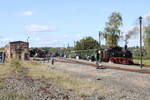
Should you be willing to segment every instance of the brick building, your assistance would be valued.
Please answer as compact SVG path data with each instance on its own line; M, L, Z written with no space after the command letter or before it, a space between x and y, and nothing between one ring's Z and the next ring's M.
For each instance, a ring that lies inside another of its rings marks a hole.
M28 60L29 58L29 43L20 41L13 41L15 42L11 42L5 46L5 51L4 49L6 60L11 60L12 58L16 58L22 60Z

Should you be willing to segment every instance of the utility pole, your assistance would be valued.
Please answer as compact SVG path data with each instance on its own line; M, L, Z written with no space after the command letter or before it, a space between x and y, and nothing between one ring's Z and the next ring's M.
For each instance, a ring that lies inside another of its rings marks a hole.
M69 54L70 52L70 47L68 42L68 47L67 48Z
M140 23L140 66L142 70L142 17L140 15L139 19Z
M101 46L101 42L100 39L101 35L101 31L99 31L99 46Z
M27 44L30 37L28 35L27 40Z
M75 49L76 42L74 40L74 47Z
M68 45L68 50L70 47L69 46L69 42Z

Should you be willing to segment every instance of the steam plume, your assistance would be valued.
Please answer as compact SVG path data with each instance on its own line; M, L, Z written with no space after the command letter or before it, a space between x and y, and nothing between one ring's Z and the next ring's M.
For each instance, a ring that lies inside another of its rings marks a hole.
M125 44L128 44L128 40L132 37L131 36L137 35L138 34L140 30L139 29L139 25L134 25L136 26L133 26L127 29L125 36ZM148 14L143 17L143 30L144 28L145 27L147 26L150 25L150 14Z
M139 30L139 27L138 26L135 26L131 27L131 28L127 30L127 34L125 36L125 42L126 46L128 43L128 39L132 38L130 37L137 34L138 34Z

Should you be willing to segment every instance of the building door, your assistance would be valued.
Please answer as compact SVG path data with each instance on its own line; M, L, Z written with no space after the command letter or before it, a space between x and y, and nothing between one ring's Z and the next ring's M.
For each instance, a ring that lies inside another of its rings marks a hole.
M22 59L22 49L17 49L16 52L16 58L20 60Z

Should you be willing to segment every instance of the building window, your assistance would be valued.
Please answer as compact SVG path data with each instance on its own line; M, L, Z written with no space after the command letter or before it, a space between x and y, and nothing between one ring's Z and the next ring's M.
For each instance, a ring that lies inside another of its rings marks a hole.
M13 55L11 52L11 57L12 59Z

